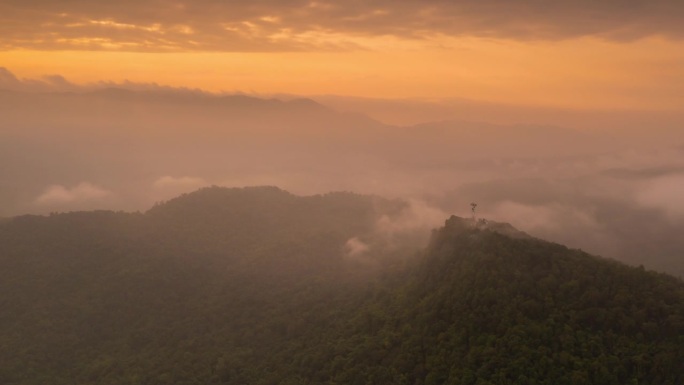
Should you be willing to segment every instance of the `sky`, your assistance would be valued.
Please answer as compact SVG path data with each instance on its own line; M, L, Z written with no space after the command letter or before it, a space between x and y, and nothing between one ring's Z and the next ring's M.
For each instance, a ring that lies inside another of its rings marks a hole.
M0 64L20 78L31 79L57 74L79 84L107 81L116 82L156 83L176 87L198 88L214 92L245 92L265 94L340 95L370 98L439 100L460 98L516 105L590 109L669 111L684 108L684 3L678 0L562 0L551 2L539 0L449 0L282 1L148 0L105 2L70 0L0 0Z

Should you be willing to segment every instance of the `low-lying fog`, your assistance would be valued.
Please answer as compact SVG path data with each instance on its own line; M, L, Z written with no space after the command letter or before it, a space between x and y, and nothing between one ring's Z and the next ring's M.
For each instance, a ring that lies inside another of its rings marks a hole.
M412 215L426 227L437 226L449 215L470 215L470 202L478 202L477 216L508 222L530 234L605 256L684 276L684 140L681 136L682 116L675 113L596 111L558 111L490 105L483 103L439 103L322 97L316 100L287 97L275 99L242 95L219 95L140 84L100 84L77 86L60 77L26 80L0 68L0 217L88 209L147 210L153 203L208 185L236 186L275 185L297 194L314 194L340 190L411 199ZM352 251L364 245L351 242Z

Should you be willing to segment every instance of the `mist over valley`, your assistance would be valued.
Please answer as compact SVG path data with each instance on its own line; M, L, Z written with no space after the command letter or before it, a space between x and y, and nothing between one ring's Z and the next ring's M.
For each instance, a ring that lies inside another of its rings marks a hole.
M347 191L417 201L428 210L444 214L431 224L435 226L450 214L469 215L469 203L475 201L482 217L509 222L530 234L633 264L682 275L684 243L678 235L684 220L684 209L679 198L684 192L684 147L676 129L645 127L641 129L582 129L562 126L563 114L552 125L535 123L507 125L484 122L497 111L482 116L480 122L457 120L401 125L384 123L369 117L361 110L342 112L311 99L276 99L245 95L219 95L193 90L134 84L75 85L65 80L56 84L47 80L20 80L5 69L1 107L2 182L0 216L98 209L137 211L184 193L211 185L234 187L270 184L302 195Z

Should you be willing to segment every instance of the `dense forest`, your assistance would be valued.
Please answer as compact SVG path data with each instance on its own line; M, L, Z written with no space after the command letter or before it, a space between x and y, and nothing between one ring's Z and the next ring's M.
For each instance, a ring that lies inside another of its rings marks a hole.
M527 236L507 225L450 217L442 228L434 230L427 245L411 234L390 240L375 231L378 220L398 217L407 206L404 202L347 193L300 197L272 187L233 189L211 187L158 204L144 213L95 211L11 218L0 222L0 383L8 385L59 384L478 384L684 384L684 283L679 279L612 261ZM349 253L348 240L361 239L366 246L362 253Z

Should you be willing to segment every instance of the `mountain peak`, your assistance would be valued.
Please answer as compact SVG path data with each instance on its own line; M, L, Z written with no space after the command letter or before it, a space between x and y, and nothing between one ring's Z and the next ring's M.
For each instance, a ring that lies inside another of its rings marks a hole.
M512 238L525 239L529 239L533 238L529 234L517 229L509 223L494 221L482 218L464 218L453 215L445 221L444 231L450 234L458 234L465 231L480 230L495 232Z
M194 211L202 207L206 209L201 211L203 215L220 207L228 205L234 205L243 206L249 202L260 202L265 205L268 202L279 202L286 199L292 199L295 197L288 192L274 186L260 186L237 188L233 188L214 186L205 187L193 192L184 194L165 202L160 203L151 208L148 212L152 214L168 211L189 210Z

